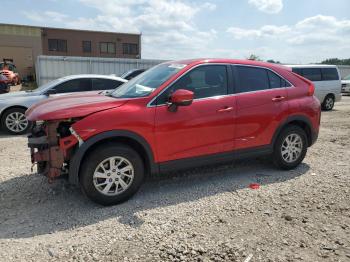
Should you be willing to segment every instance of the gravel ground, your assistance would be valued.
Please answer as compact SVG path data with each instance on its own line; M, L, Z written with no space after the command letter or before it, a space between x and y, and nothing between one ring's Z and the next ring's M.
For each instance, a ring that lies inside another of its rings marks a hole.
M46 179L30 171L31 166L25 137L12 137L2 134L0 138L0 152L2 162L0 166L0 261L199 261L350 261L350 131L350 97L344 97L342 102L336 104L334 112L322 112L322 126L318 142L309 149L306 160L294 171L278 171L265 160L240 161L230 165L203 168L166 176L165 178L147 182L136 196L127 202L113 207L100 207L87 200L78 189L70 186L62 179L49 186ZM248 184L258 182L262 186L257 190L248 189Z

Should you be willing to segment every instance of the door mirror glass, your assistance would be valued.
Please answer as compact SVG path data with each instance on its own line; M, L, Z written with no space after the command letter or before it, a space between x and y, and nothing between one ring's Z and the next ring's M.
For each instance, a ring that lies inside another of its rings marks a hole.
M184 89L177 89L170 97L169 110L172 111L176 111L177 107L180 106L188 106L192 104L194 96L194 93L191 91Z

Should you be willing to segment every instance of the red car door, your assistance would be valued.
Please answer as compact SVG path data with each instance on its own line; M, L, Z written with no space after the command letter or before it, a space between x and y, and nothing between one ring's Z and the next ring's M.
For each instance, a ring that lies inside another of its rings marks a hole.
M164 92L158 97L155 118L155 133L158 161L162 162L196 156L200 156L234 150L234 125L235 103L235 97L230 95L231 91L227 70L231 69L225 65L202 65L191 70L184 75ZM178 89L186 89L194 92L194 99L191 105L187 106L180 106L176 112L170 112L166 103L171 93Z
M252 148L267 145L269 145L276 129L281 120L288 114L288 105L287 88L290 84L269 69L247 66L235 66L233 71L235 72L235 79L237 79L236 98L237 105L235 133L235 149L241 149Z

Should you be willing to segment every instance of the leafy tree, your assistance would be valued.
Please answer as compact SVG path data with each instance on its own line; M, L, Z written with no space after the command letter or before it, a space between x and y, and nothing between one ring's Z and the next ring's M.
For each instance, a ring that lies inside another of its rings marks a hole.
M252 54L248 57L246 58L249 60L261 61L260 57L254 54Z
M282 63L279 61L275 61L272 59L270 59L265 62L280 64Z
M321 62L321 64L325 64L338 65L350 65L350 58L346 59L330 58L328 59L327 59Z

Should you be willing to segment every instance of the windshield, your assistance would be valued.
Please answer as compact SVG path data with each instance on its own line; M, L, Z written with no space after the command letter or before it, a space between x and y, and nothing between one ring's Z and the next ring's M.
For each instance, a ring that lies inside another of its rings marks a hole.
M350 80L350 75L348 75L348 76L344 78L346 80Z
M144 97L149 95L157 88L166 81L172 76L174 75L187 65L180 64L161 64L154 67L134 78L129 81L121 86L112 93L111 92L111 96L118 98L129 98Z

